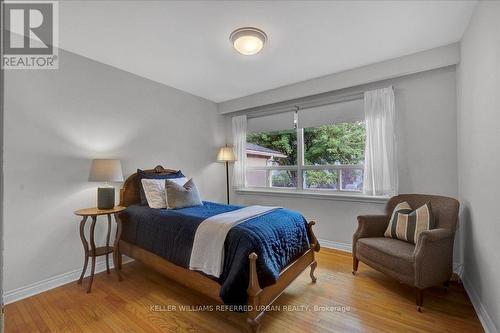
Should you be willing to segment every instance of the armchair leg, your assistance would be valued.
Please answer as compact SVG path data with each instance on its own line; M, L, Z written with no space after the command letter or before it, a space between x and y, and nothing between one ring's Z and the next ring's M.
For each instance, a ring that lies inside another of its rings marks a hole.
M316 283L317 280L315 276L314 275L315 270L317 266L317 262L315 260L310 266L310 276L312 283Z
M422 312L423 300L423 289L418 288L414 288L416 289L416 300L417 310L418 312Z
M445 281L443 284L443 286L445 290L445 292L447 292L449 287L449 281Z
M353 258L353 267L352 274L355 275L358 269L359 261L354 255Z

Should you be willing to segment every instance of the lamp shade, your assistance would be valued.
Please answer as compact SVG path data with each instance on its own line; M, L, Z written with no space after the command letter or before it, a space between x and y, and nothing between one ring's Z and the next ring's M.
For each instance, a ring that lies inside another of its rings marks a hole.
M217 157L217 161L220 162L232 162L236 160L233 148L231 147L221 147L218 153Z
M94 159L92 162L91 168L88 180L91 182L123 182L123 176L121 164L120 160L112 159Z

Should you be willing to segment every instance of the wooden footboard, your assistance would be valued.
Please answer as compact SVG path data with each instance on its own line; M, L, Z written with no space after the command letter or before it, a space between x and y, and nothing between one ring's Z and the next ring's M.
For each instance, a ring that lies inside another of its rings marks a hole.
M309 238L311 242L310 249L305 252L302 256L294 261L281 271L280 276L276 283L265 288L261 289L258 281L257 268L256 262L258 258L257 254L253 253L249 255L250 274L249 285L247 291L249 308L247 322L250 326L253 332L257 332L259 328L261 319L266 310L266 307L270 305L283 293L287 286L297 278L307 267L311 267L310 275L312 282L315 283L316 279L314 272L317 266L314 252L319 252L320 248L319 244L313 232L312 227L316 222L312 221L308 223L308 230Z
M257 254L253 253L249 255L250 274L249 279L249 285L247 290L249 308L247 321L253 332L257 332L259 328L261 319L265 311L267 306L271 305L283 292L289 284L295 280L306 268L311 267L310 275L313 283L317 281L314 275L314 271L317 265L314 252L318 252L320 248L317 240L312 230L312 226L316 223L312 221L308 223L308 233L311 244L310 248L301 256L281 271L280 276L276 283L265 288L261 288L258 281L257 270ZM220 285L215 281L197 272L176 265L150 252L122 240L119 241L119 252L139 261L171 279L189 288L197 291L217 301L222 303L220 296Z

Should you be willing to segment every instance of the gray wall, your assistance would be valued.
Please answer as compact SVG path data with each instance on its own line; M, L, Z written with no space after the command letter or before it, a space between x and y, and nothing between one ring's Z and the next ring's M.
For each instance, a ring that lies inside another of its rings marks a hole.
M351 91L368 90L390 85L394 85L396 97L398 162L400 177L400 193L431 193L457 197L458 191L457 187L456 102L456 87L455 66L449 66L444 68L352 88ZM239 203L250 204L257 203L283 206L300 211L308 218L317 221L316 229L318 237L327 241L332 245L351 244L352 235L357 225L356 216L365 213L375 214L383 211L384 203L348 202L334 199L322 200L304 198L247 194L233 194L233 200ZM231 139L230 116L228 116L226 133ZM349 93L349 89L341 93Z
M72 212L79 208L95 206L96 184L87 182L91 158L120 158L122 162L125 176L130 175L137 168L147 168L161 164L167 167L182 169L186 175L194 177L204 199L224 201L224 167L214 161L219 147L224 142L224 124L222 116L218 115L214 103L71 53L59 50L60 64L58 70L7 71L5 77L5 152L4 156L5 184L5 247L4 260L6 293L20 287L81 268L83 263L83 252L78 233L78 219ZM104 239L104 227L96 231L99 242ZM122 184L115 184L118 189Z
M460 219L463 231L464 273L464 283L480 317L485 328L491 332L500 331L500 267L498 257L500 250L500 219L497 208L500 196L500 181L498 175L500 168L500 2L485 2L479 3L463 38L461 48L461 62L458 68L458 97L459 101L458 126L459 195L462 208Z
M3 277L4 273L3 266L4 237L3 226L3 208L4 190L3 167L3 152L4 146L3 142L4 132L4 88L4 70L0 68L0 152L1 150L0 157L0 306L3 308L0 312L0 333L4 332L4 327L3 320L4 322L3 299ZM0 10L0 14L3 18L3 10ZM1 51L0 54L3 59L3 54Z
M384 61L304 81L223 102L218 104L218 109L220 113L229 113L250 108L294 99L326 92L334 91L355 86L403 76L426 71L451 65L456 65L459 61L460 54L459 43L451 44L397 58Z

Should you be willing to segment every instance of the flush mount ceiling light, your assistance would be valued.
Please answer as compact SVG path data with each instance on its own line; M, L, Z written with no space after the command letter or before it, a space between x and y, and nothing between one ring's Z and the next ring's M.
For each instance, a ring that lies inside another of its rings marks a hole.
M231 34L229 38L235 49L240 53L244 55L252 55L256 54L261 51L264 45L267 40L267 35L261 30L257 28L251 27L244 27L235 30Z

